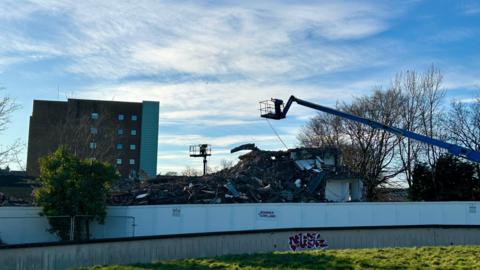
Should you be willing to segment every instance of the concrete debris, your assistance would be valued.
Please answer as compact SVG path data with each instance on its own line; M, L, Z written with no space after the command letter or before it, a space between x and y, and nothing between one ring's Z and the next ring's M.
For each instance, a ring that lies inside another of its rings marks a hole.
M147 197L148 195L148 193L144 193L146 194L141 194L136 196L135 199L142 199Z
M244 150L259 150L255 145L254 143L250 143L248 144L244 144L239 146L232 149L231 150L230 152L233 153Z
M14 196L8 196L1 192L0 193L0 206L28 206L32 205L32 203L22 198L12 197Z
M327 179L339 177L349 177L349 172L336 163L325 165L326 155L332 156L336 153L328 149L321 149L299 148L286 151L264 151L257 149L246 149L251 151L239 157L239 162L234 166L215 173L199 177L175 176L159 176L155 179L139 182L121 183L115 188L109 203L115 205L150 204L186 204L251 203L302 202L325 202L325 189Z
M33 197L32 193L34 189L40 186L38 182L32 177L27 177L24 172L20 172L10 171L8 172L0 170L0 206L29 206L33 205Z
M319 186L321 184L324 182L326 175L326 173L322 171L316 170L312 170L314 173L313 177L310 180L307 185L307 188L308 192L312 193L316 191L316 190Z
M226 187L228 191L232 194L234 198L240 197L240 193L237 190L234 185L231 181L228 181L227 184L224 185L225 189Z
M302 184L301 179L297 179L294 183L296 184L294 185L298 188L301 188Z

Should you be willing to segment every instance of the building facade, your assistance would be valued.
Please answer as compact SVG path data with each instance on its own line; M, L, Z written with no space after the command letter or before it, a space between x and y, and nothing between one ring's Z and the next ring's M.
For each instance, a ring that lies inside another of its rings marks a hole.
M94 159L108 162L116 166L122 177L126 177L139 175L156 176L158 139L159 102L145 101L141 103L72 99L66 101L52 101L34 100L33 105L33 111L30 121L27 164L27 175L39 176L39 159L53 152L61 145L66 145L74 154L84 159Z

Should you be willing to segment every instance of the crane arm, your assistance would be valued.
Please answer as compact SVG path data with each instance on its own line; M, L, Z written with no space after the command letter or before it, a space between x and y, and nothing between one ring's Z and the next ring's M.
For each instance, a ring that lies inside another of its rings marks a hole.
M381 129L397 135L402 136L428 144L436 146L447 150L450 154L463 157L474 162L480 163L480 152L469 149L464 147L449 143L423 135L399 128L388 126L379 122L336 110L328 107L323 106L297 98L292 95L283 107L283 101L279 99L272 99L271 101L261 102L264 104L268 104L265 102L273 102L273 107L270 105L261 107L262 117L277 120L285 118L293 102L295 102L300 105L337 116L346 119L367 125L376 129Z

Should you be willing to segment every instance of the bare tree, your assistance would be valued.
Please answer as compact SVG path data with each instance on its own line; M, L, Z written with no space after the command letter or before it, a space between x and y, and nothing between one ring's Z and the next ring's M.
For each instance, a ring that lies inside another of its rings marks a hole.
M346 144L345 139L343 132L342 119L339 117L324 113L319 113L317 117L313 117L302 129L297 138L301 143L303 145L307 147L320 147L331 146L338 147Z
M364 195L367 200L374 200L376 196L376 188L380 185L384 184L390 179L396 176L404 170L395 163L395 155L398 143L398 140L396 136L382 129L375 129L360 123L349 121L345 121L345 127L344 132L348 137L353 148L357 149L357 153L351 161L350 167L355 171L361 175L364 182ZM390 89L386 91L376 90L372 96L358 98L350 105L343 104L341 109L349 113L368 119L374 120L389 126L396 126L398 122L401 109L402 95L397 89Z
M449 135L449 139L455 143L470 149L478 151L480 150L480 97L478 97L472 102L463 102L456 100L451 103L451 108L446 119L446 126Z
M407 71L404 73L398 73L391 87L396 89L402 93L403 99L400 112L401 121L398 127L414 132L426 135L432 137L442 137L440 118L440 105L445 93L441 86L442 78L441 72L432 65L424 74L420 74L415 71ZM399 137L399 153L398 157L404 169L405 178L409 186L411 186L414 166L421 161L431 164L438 156L440 150L409 138Z
M392 87L396 89L402 93L402 106L400 112L400 127L413 132L418 132L419 128L419 122L422 105L422 95L420 86L421 84L421 77L414 71L408 71L404 73L398 73L395 77ZM399 141L398 146L398 150L399 158L404 170L405 178L409 187L412 185L412 180L414 167L417 162L421 148L421 144L413 139L402 137L398 137Z
M192 177L195 176L199 176L201 175L200 171L197 170L189 166L186 166L184 170L182 172L182 176Z
M20 159L20 155L25 149L25 143L24 143L19 139L18 139L10 145L4 146L0 146L0 167L3 167L8 165L9 164L16 164L20 170L25 170L25 167L21 158Z
M375 129L359 123L344 120L335 116L321 114L310 120L297 137L303 146L313 147L334 146L341 150L345 164L364 177L365 199L374 199L376 187L385 184L403 172L407 183L411 186L414 166L419 162L426 162L432 165L441 153L441 149L407 138L391 134L381 129ZM368 119L374 120L389 126L399 127L414 132L441 139L445 139L445 132L442 126L442 110L441 103L446 91L441 86L443 77L441 73L435 66L431 66L423 75L413 71L397 74L390 88L385 91L377 90L370 96L357 97L351 104L342 103L336 107L340 110ZM456 117L471 118L468 124L456 119L457 125L450 125L458 132L472 131L460 125L472 125L475 117L471 116L467 117L465 109L462 105L456 104ZM462 135L457 138L464 138L466 134Z
M311 118L307 124L303 127L297 137L301 145L310 148L335 148L341 151L341 158L344 164L349 167L353 167L361 151L359 147L352 144L352 141L345 131L346 127L344 121L339 117L324 113L320 113L315 117Z
M220 162L220 166L219 170L222 170L230 168L234 166L234 162L232 160L222 159Z
M422 102L421 100L422 107L420 113L420 130L422 134L433 138L446 139L446 135L443 129L441 120L443 116L442 117L441 103L445 95L445 91L442 87L443 76L439 69L432 65L422 77L421 86L421 92ZM433 166L440 155L446 151L431 145L424 144L423 147L427 163L431 166Z
M10 96L5 96L0 98L0 133L6 130L10 122L10 118L12 113L20 108ZM0 166L4 166L14 161L19 160L18 155L24 150L24 144L20 140L16 140L13 144L5 146L0 146ZM1 87L0 90L4 90Z
M93 118L90 113L86 114L80 114L76 116L69 116L65 115L55 119L48 119L53 122L45 125L55 129L51 132L56 136L50 139L55 143L51 145L56 147L64 145L72 153L82 159L89 159L101 161L116 165L116 150L115 139L119 126L112 125L112 120L116 118L111 112L104 110L99 110Z
M333 146L341 150L343 163L362 176L365 191L364 195L366 200L374 200L377 187L402 172L401 166L396 166L394 160L397 147L399 141L396 136L381 129L377 129L355 122L342 119L324 114L320 114L307 124L298 136L302 145L310 147L318 147ZM378 89L370 96L365 96L357 98L350 104L343 103L336 106L339 110L389 125L394 126L398 123L403 97L398 89L390 89L384 92Z
M91 114L82 114L70 121L63 121L63 124L49 125L56 127L57 138L51 138L56 140L58 145L64 145L75 155L83 159L93 159L108 162L115 165L116 149L115 139L117 136L118 127L112 126L112 120L115 117L110 111L100 110L97 114L98 117L93 118Z
M114 141L116 129L111 127L112 126L105 122L111 122L112 117L103 113L104 116L96 120L91 120L86 116L78 120L77 123L72 122L64 129L65 137L69 136L69 134L76 137L71 144L72 150L80 156L87 158L94 158L99 160L110 161L114 158L114 154L115 146ZM66 141L72 138L65 138Z

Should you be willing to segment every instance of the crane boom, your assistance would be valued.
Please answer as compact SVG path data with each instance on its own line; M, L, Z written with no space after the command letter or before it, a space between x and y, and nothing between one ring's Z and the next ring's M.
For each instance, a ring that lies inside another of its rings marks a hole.
M480 163L480 152L469 149L464 147L449 143L423 135L399 128L388 126L379 122L336 110L331 108L320 105L297 98L292 95L284 106L283 100L277 99L273 99L261 102L261 117L278 120L285 118L293 102L295 102L300 105L307 107L353 121L364 124L376 129L381 129L397 135L402 136L428 144L436 146L447 150L451 154L463 157L474 162Z

